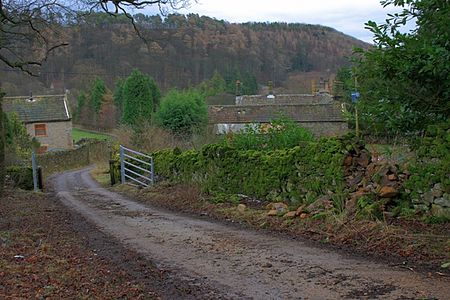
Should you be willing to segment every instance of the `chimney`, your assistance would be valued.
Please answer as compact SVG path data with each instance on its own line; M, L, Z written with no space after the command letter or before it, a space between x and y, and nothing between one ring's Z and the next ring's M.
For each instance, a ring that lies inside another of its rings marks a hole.
M34 102L35 100L33 97L32 91L30 91L30 97L26 100L29 102Z
M274 99L275 97L273 91L273 83L274 82L270 81L268 83L268 89L269 89L267 98L270 99Z
M236 96L240 96L241 94L241 82L238 80L236 80Z

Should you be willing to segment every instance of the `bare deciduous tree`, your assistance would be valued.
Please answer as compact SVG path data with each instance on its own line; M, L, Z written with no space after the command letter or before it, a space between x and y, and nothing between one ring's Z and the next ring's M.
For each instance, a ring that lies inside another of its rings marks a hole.
M35 73L53 50L68 45L68 41L62 32L58 29L72 17L81 15L96 11L103 11L113 16L124 14L129 18L131 23L135 25L130 11L134 9L142 9L148 6L157 6L163 12L172 9L179 9L189 4L190 0L152 0L148 1L130 0L78 0L74 1L56 0L0 0L0 60L9 67L19 69L31 75Z

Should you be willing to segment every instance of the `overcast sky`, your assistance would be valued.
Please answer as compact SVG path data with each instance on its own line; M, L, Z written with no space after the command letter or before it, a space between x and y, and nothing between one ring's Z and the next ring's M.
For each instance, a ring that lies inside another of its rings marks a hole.
M191 13L195 13L219 19L223 19L230 22L267 21L276 22L274 21L317 24L328 26L367 42L372 42L372 36L370 32L364 28L364 23L370 20L380 23L384 21L387 13L395 11L391 8L383 8L379 0L198 0L198 3L192 2L189 8L178 11L184 14ZM145 12L151 14L150 9Z

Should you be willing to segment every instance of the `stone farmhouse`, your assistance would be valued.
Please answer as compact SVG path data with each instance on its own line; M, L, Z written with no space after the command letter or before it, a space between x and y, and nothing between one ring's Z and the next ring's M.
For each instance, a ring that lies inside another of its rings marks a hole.
M317 136L337 136L347 133L348 129L347 123L343 117L344 105L335 99L327 92L322 91L312 94L285 94L275 95L271 93L268 95L252 95L236 96L235 105L213 105L208 107L208 111L209 123L215 127L215 131L220 134L230 132L236 132L243 129L247 124L268 124L272 120L282 115L291 118L301 126L308 129Z
M43 153L49 151L69 149L73 148L72 131L72 119L68 108L67 95L43 95L41 96L30 96L4 97L3 104L3 110L7 113L16 113L21 121L25 124L26 129L29 135L36 138L40 142L41 146L38 152Z

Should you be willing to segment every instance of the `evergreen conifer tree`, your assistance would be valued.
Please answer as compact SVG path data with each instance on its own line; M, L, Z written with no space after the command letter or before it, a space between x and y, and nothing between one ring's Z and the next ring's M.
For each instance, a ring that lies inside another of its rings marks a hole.
M134 70L126 80L123 86L122 94L123 98L123 109L122 122L129 125L137 125L147 120L150 120L152 115L159 103L161 97L159 89L155 81L150 77L142 73L138 70Z
M91 89L90 98L90 103L96 115L98 115L99 112L101 108L102 102L103 97L106 92L106 89L105 84L103 80L97 77L94 81Z

